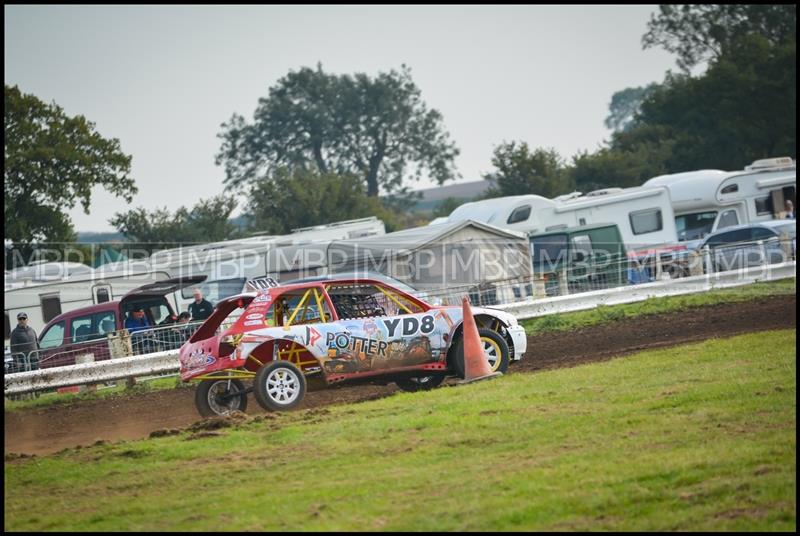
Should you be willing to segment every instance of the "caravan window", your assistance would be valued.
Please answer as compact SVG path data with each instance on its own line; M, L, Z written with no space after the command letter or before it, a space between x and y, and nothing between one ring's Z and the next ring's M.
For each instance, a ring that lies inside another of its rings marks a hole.
M681 241L703 238L706 234L710 233L717 215L716 211L688 214L677 216L675 219L678 236Z
M110 301L109 298L109 293L108 289L104 288L101 288L96 290L96 303L99 304L104 303Z
M639 211L630 213L629 217L632 230L635 235L644 234L658 231L663 228L661 209L649 209L647 210Z
M754 201L757 215L771 215L773 212L773 204L771 195L766 197L755 199Z
M738 184L732 184L727 186L726 186L721 190L721 194L726 194L738 192Z
M40 296L40 300L44 322L46 323L61 314L61 303L58 295Z
M513 210L507 221L508 224L511 224L525 221L529 218L531 211L531 205L524 205L526 206L518 207Z

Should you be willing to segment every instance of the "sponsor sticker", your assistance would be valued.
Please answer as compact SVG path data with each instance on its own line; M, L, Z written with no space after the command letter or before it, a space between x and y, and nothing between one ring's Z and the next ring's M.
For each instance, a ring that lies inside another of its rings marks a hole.
M246 326L262 326L263 322L259 320L246 320L243 325Z
M245 318L248 320L257 319L261 319L263 318L263 314L261 313L251 313L253 314L248 314Z

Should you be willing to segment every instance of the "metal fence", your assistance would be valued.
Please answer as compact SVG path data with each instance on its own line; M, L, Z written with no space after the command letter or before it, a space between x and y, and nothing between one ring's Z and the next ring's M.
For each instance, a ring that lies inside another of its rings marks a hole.
M551 262L536 265L532 276L470 285L455 285L444 288L427 289L417 292L418 296L433 304L450 305L460 305L462 296L469 295L472 304L482 306L509 304L543 298L568 295L692 276L725 272L786 262L796 259L795 240L773 238L768 240L733 243L700 250L674 250L662 251L657 249L623 257L603 254L582 256L576 259L555 259Z

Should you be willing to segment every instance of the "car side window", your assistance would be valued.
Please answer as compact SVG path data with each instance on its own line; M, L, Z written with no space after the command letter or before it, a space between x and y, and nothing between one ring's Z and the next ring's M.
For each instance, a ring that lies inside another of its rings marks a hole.
M96 313L93 320L96 327L95 331L99 337L103 337L107 334L116 331L116 316L114 311L105 311L107 312Z
M349 284L332 284L326 288L340 319L373 317L380 316L392 316L422 312L425 310L402 294L392 289L381 285L353 283Z
M330 321L332 316L321 287L309 287L311 288L289 291L279 296L274 302L271 312L277 325L285 325L307 324Z
M93 333L92 326L92 319L91 315L86 315L88 316L76 317L71 320L71 342L76 343L82 342L90 339Z
M61 321L51 326L42 336L39 343L40 349L44 349L56 347L62 344L64 338L65 326L65 322Z
M752 240L766 240L777 237L776 233L769 229L761 227L754 227L752 230Z

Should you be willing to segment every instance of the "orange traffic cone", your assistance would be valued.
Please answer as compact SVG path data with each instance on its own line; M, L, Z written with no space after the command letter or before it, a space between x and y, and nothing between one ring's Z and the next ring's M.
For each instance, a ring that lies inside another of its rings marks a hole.
M463 346L465 378L461 383L469 383L475 381L501 376L501 372L492 373L480 339L477 326L471 310L468 297L465 296L462 301L463 313Z

